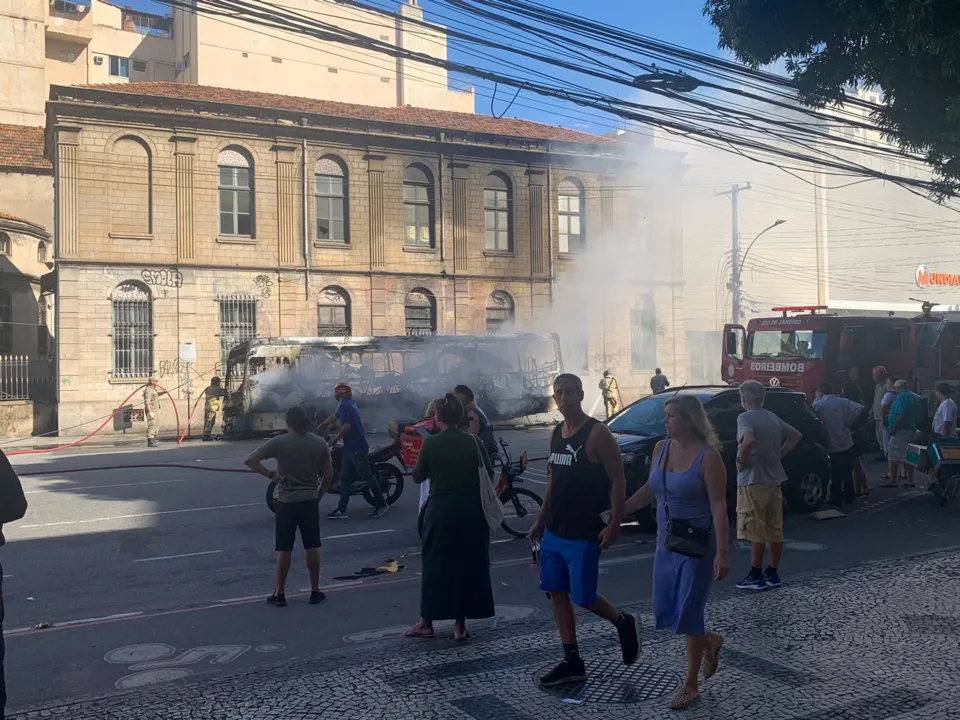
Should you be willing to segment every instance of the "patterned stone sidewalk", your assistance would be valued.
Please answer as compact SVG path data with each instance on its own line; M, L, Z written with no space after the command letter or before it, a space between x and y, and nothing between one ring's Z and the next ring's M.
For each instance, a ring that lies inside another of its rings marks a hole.
M535 687L534 676L557 660L558 642L549 619L540 617L479 633L468 646L455 646L447 640L416 644L387 642L206 679L201 676L181 683L22 713L16 719L67 718L74 720L436 720L654 719L676 717L665 705L683 676L682 640L666 634L645 632L642 660L630 669L620 665L614 632L607 624L581 617L581 645L592 676L586 684L573 690L545 692ZM941 720L960 718L960 553L949 552L878 563L856 569L811 576L763 594L718 596L709 609L710 626L728 636L717 676L705 685L702 704L683 716L700 720L766 718L809 720ZM648 608L639 608L645 627L651 626Z

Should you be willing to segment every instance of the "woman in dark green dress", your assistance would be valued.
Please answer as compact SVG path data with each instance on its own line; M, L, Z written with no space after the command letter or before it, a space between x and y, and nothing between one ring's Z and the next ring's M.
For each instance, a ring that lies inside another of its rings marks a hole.
M466 620L494 617L494 603L490 578L489 531L482 508L479 483L490 481L477 471L480 461L492 474L492 466L488 453L473 435L458 429L464 413L463 405L450 393L437 403L437 418L442 432L425 439L413 472L414 483L430 479L429 495L423 523L421 597L421 624L450 619L455 621L454 640L467 640Z

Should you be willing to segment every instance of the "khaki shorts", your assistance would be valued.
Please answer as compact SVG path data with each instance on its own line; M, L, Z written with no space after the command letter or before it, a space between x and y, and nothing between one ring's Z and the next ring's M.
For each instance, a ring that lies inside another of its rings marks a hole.
M783 520L782 491L779 486L763 485L752 485L737 488L737 539L760 543L775 542L783 542Z

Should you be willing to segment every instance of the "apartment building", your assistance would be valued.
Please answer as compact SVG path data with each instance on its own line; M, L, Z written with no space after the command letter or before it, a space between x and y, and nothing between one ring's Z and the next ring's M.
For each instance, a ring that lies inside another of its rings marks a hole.
M42 125L50 86L157 81L171 81L380 106L411 106L473 113L474 97L472 89L450 90L446 70L392 58L376 52L318 41L297 33L267 29L239 20L193 13L178 8L166 16L137 11L100 0L13 0L0 5L0 119L1 124ZM397 7L401 20L345 6L330 0L288 0L281 6L376 40L446 59L446 37L443 26L423 24L423 9L413 0L404 1Z
M196 350L193 394L220 371L226 345L248 337L330 335L478 334L513 329L561 332L565 368L583 373L591 389L608 366L617 374L625 401L642 393L655 366L676 367L683 336L679 217L658 210L658 199L639 178L643 169L633 148L611 139L523 121L433 110L362 106L177 83L135 83L54 89L48 108L48 148L57 180L57 351L60 427L78 427L108 413L154 371L163 384L180 384L179 343L191 340ZM635 207L645 207L653 221L644 248L620 245Z

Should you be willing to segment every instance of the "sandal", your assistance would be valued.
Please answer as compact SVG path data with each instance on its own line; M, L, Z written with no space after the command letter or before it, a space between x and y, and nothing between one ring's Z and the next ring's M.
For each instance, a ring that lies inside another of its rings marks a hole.
M432 628L428 629L423 627L418 624L406 631L403 636L405 638L434 639L434 631Z
M691 690L683 686L674 697L669 706L670 710L684 710L690 708L699 703L701 696L699 692Z
M470 633L466 631L463 635L459 635L455 632L452 638L455 642L466 642L470 637Z
M724 643L724 637L721 635L717 635L718 641L709 643L707 648L704 651L702 663L702 672L704 680L711 678L717 672L719 655Z

